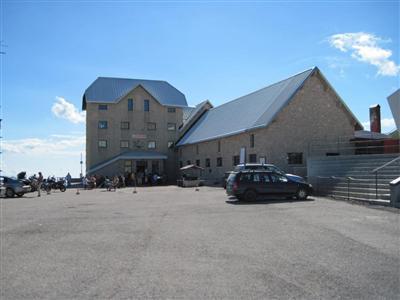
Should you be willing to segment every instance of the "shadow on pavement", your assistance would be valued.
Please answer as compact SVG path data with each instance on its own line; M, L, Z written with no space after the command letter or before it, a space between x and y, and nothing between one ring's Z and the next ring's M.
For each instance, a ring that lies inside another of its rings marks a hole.
M312 202L315 200L312 198L308 198L305 200L300 200L293 198L294 199L278 198L264 197L260 197L255 201L250 201L240 200L235 197L231 196L225 201L227 204L236 205L255 205L268 204L285 203L289 203L308 202Z

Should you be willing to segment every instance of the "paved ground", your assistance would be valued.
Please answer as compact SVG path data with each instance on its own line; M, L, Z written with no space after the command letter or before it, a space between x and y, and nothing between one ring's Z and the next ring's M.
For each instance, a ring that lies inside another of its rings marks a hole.
M255 203L237 203L226 197L223 189L202 187L199 192L175 187L140 188L135 195L130 188L114 192L92 191L56 193L38 198L29 196L19 199L1 199L1 299L78 299L97 298L101 299L154 298L206 299L213 298L238 299L397 299L400 295L400 250L399 216L397 212L317 198L311 201L294 202L280 201L262 201Z

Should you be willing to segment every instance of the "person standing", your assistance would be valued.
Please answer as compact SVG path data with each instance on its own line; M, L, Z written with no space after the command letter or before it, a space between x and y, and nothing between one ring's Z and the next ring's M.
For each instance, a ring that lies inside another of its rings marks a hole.
M38 195L39 198L41 195L41 188L43 181L43 176L41 172L38 173L39 175L37 179L38 183L37 185Z
M67 186L70 187L71 185L71 180L72 178L69 172L68 173L65 178L67 182Z

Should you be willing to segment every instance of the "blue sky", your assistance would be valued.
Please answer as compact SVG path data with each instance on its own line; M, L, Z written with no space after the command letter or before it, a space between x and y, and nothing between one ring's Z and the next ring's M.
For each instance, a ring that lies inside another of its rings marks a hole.
M361 2L329 1L311 2L261 2L195 1L183 3L178 1L133 2L127 1L1 1L1 38L5 55L1 55L1 91L3 122L3 170L9 174L24 170L33 173L42 170L47 174L64 175L70 170L75 177L79 172L80 151L84 153L84 140L85 126L76 110L51 110L55 103L70 103L80 110L82 94L87 86L99 76L110 76L167 80L185 94L190 105L194 105L207 98L216 106L314 66L318 66L360 121L368 122L368 107L378 102L382 107L382 117L385 121L384 132L394 128L386 97L399 87L399 2L393 1Z

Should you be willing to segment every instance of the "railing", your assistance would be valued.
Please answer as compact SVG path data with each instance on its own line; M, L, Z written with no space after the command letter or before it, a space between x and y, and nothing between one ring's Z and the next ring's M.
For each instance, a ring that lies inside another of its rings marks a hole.
M365 179L361 179L348 176L347 177L331 176L317 176L317 180L325 179L332 180L336 181L345 180L347 185L347 200L350 200L350 188L351 182L368 182L371 180ZM317 193L320 192L321 192L321 185L319 181L317 184L317 189L318 187Z
M352 136L342 136L335 140L315 140L310 142L308 146L308 151L311 156L339 155L352 155L375 154L379 154L400 153L400 143L399 139L394 139L390 138L384 139L377 139L357 140Z
M392 164L398 161L400 161L400 156L386 163L379 167L378 167L370 172L375 174L375 183L376 199L378 199L378 172L383 169Z

